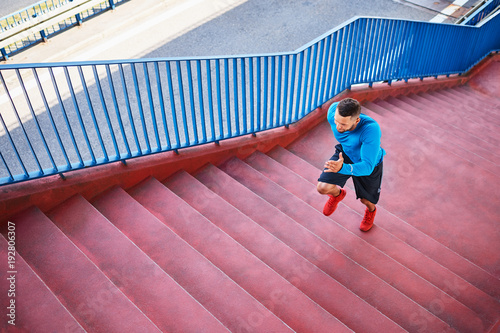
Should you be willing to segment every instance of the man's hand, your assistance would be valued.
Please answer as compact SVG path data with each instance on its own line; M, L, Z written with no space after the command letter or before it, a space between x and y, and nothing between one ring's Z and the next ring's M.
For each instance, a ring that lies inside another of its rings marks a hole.
M325 172L333 172L337 173L342 168L344 159L343 158L342 153L339 154L339 159L336 161L330 160L325 163L324 168L327 169L323 171Z

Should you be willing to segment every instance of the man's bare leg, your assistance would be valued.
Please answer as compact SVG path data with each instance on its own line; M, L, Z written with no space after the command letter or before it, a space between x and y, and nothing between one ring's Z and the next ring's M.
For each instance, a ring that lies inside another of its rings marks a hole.
M376 207L375 204L372 203L366 199L360 199L360 200L369 210L371 212L375 211Z
M341 192L340 187L336 185L322 182L318 182L317 187L318 192L323 195L327 195L329 194L335 197L337 197Z

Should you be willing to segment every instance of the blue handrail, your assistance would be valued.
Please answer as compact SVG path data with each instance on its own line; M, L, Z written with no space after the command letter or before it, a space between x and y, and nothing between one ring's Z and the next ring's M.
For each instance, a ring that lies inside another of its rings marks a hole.
M170 151L258 132L294 123L341 92L355 84L402 80L465 73L490 53L500 51L500 15L496 14L474 27L405 20L362 17L354 18L295 51L287 53L217 57L171 58L4 65L0 67L0 184L12 183L166 151Z
M460 22L461 25L465 25L474 26L478 23L488 15L500 6L500 0L488 0L470 16Z

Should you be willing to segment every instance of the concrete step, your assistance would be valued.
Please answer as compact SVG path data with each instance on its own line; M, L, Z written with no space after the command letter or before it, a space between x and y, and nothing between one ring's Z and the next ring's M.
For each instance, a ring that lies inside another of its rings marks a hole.
M490 244L496 244L497 231L491 229L491 222L496 218L490 203L500 201L500 190L494 184L498 181L498 177L471 164L445 150L385 121L383 117L374 113L368 114L379 121L383 133L382 146L389 152L385 159L384 170L385 177L383 187L384 193L379 204L401 218L489 272L496 277L500 276L494 253ZM323 155L325 161L333 152L334 142L324 138L326 132L331 131L329 124L321 124L316 129L300 140L300 144L293 144L290 150L317 165L321 164L316 152L332 151ZM467 205L463 204L464 197L460 194L467 188ZM477 239L483 239L482 245L477 244ZM441 222L454 220L453 224ZM470 224L471 219L475 221L474 225ZM487 257L483 253L492 253ZM438 199L440 205L435 205Z
M442 291L436 295L432 295L427 301L423 300L422 304L430 303L438 299L446 305L446 312L461 312L454 307L464 310L458 301L476 313L472 314L465 310L473 318L481 318L483 327L487 327L494 323L500 310L500 305L495 299L458 276L391 234L387 229L379 230L384 227L378 226L378 237L363 237L366 241L401 265L407 268L406 278L414 288L419 290L419 297L425 294L422 290L438 288ZM311 201L310 204L320 210L325 200L314 200L313 196L308 195L312 184L292 171L284 168L282 164L262 153L256 153L246 159L247 163L270 179L300 198L304 198L306 202ZM390 284L398 288L409 297L416 300L415 296L405 291L409 286L404 287L405 274L399 274L396 281L386 280ZM390 263L384 265L384 260L377 260L375 255L369 257L377 261L377 265L383 266L394 275L398 270L390 267ZM382 209L378 212L377 220L384 221L388 216L388 212ZM341 201L354 207L352 195ZM450 281L453 281L453 288L450 288ZM454 298L457 302L453 301L448 297ZM419 275L417 279L413 274Z
M94 207L90 203L80 196L76 196L71 199L51 212L50 218L95 264L141 311L151 319L161 331L173 331L196 332L206 329L217 331L225 331L224 327L153 261L111 223ZM116 192L112 191L107 193L98 201L103 206L107 196L111 196ZM115 206L107 205L107 209L124 209L119 205Z
M25 210L13 219L16 225L17 250L26 261L86 331L97 332L109 332L126 331L131 327L136 327L138 332L161 332L158 328L125 296L119 288L115 285L66 237L62 231L55 226L49 218L36 208Z
M4 277L0 281L0 288L4 294L2 297L2 306L6 317L2 322L0 329L1 332L34 332L38 331L45 332L61 332L65 331L78 332L86 332L71 314L24 260L17 252L13 255L15 260L9 260L7 256L12 256L12 250L9 246L15 247L16 240L15 237L16 232L14 228L12 232L13 240L10 246L5 238L0 237L0 268ZM46 320L50 314L52 320ZM5 231L8 240L10 238ZM11 261L14 263L10 266ZM13 305L10 300L14 301Z
M466 140L451 134L434 125L429 123L418 117L400 110L398 105L403 103L396 99L388 99L366 103L365 107L370 110L382 116L393 123L395 126L399 126L405 129L409 132L429 142L437 145L463 159L493 173L500 177L500 166L494 162L499 159L499 157L480 147L474 146ZM412 107L408 105L407 108Z
M167 188L158 182L148 182L147 190L142 187L140 191L134 191L132 195L141 204L209 260L246 291L295 331L308 331L312 332L331 331L350 331L347 327L309 298L242 246ZM300 315L304 312L308 313L307 318ZM191 187L190 181L183 186ZM280 295L286 295L285 299Z
M269 219L260 225L205 186L195 178L185 172L181 172L168 180L165 184L180 197L187 202L239 243L322 307L354 331L372 331L380 329L386 332L397 332L403 330L367 303L351 292L341 284L304 257L305 256L317 262L316 250L326 247L317 237L303 229L296 223L287 219L286 223L292 225L285 228L279 220ZM245 193L243 188L233 180L226 177L227 183L222 186L231 190L234 196L243 197L251 193ZM254 197L245 203L247 207L259 210L262 205L270 205ZM369 315L370 321L364 320ZM277 210L274 215L280 214ZM258 206L252 205L254 201Z
M426 115L430 113L434 114L437 118L465 131L472 136L478 136L483 140L497 147L500 142L498 131L490 130L486 124L487 120L485 116L471 116L469 112L465 112L461 108L454 107L445 101L439 99L430 94L421 95L421 94L412 95L408 96L420 103L426 111Z
M372 254L376 249L371 247L336 223L331 223L331 220L308 205L304 202L283 190L264 177L257 179L258 173L253 169L254 174L250 174L252 169L240 160L234 159L221 166L223 170L261 197L315 234L350 260L343 264L338 262L337 267L345 267L345 271L351 271L356 277L356 282L343 276L336 276L337 279L402 327L409 330L413 324L408 321L408 316L394 308L410 308L420 312L425 311L404 295L393 288L382 279L365 267L367 260L363 260L361 253L366 252ZM441 328L449 326L427 312L426 320ZM390 304L398 304L398 307L388 306ZM331 272L331 268L325 271ZM362 281L370 281L368 284ZM354 267L359 267L356 271ZM365 255L364 259L369 258Z
M418 99L414 94L409 96L401 97L400 100L414 107L411 109L406 109L407 112L410 112L426 121L431 122L436 125L449 132L461 137L482 148L494 152L496 152L494 144L483 139L477 136L478 133L472 133L468 131L461 125L458 127L447 122L447 119L433 113L428 113L429 106L420 103ZM461 118L457 116L454 123L457 124L460 119Z
M107 197L105 202L100 199L93 203L102 213L144 252L151 258L167 273L230 331L247 330L254 333L264 326L279 332L291 331L282 321L277 318L214 265L158 219L132 197L141 195L159 186L165 187L152 177L131 190L132 196L120 188L116 188L112 196ZM216 332L226 330L219 327ZM206 316L202 312L199 316ZM251 321L256 318L260 320Z
M454 319L440 317L453 327L478 327L481 323L476 314L405 267L392 259L376 248L377 244L389 244L396 241L391 235L377 228L377 243L371 244L362 240L366 237L361 231L350 228L354 225L357 229L362 216L356 216L354 220L346 217L346 212L339 207L333 217L334 220L353 233L360 235L350 239L341 250L351 258L394 288L438 317L441 315L440 311L435 311L430 305L434 299L444 299L451 312L456 314ZM297 220L305 220L305 214L314 220L324 217L321 212L325 201L315 191L315 187L306 182L301 182L302 187L295 193L303 200L309 204L308 209L292 198L275 184L261 174L242 165L237 170L235 167L237 160L233 160L231 164L231 170L235 169L231 175L248 187ZM267 162L279 169L278 163L269 158L264 157L257 162L258 156L250 158L256 166L265 169L271 167ZM280 173L282 186L291 183L299 187L300 177L294 177L289 173ZM322 236L329 240L339 233L324 226ZM403 256L411 250L403 244L398 249ZM390 295L391 291L385 291ZM314 206L316 211L311 210Z

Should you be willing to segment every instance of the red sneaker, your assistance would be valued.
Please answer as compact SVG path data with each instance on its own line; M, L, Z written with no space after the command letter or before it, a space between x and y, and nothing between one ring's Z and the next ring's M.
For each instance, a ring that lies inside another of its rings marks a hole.
M329 198L327 202L324 207L323 214L327 216L331 215L336 209L340 201L343 200L346 195L346 191L343 189L341 189L341 193L336 197L332 196L334 195L329 195Z
M362 221L360 226L360 230L365 231L363 232L369 231L372 227L374 223L374 219L376 214L376 207L375 210L372 212L370 212L368 208L366 208L364 217Z

